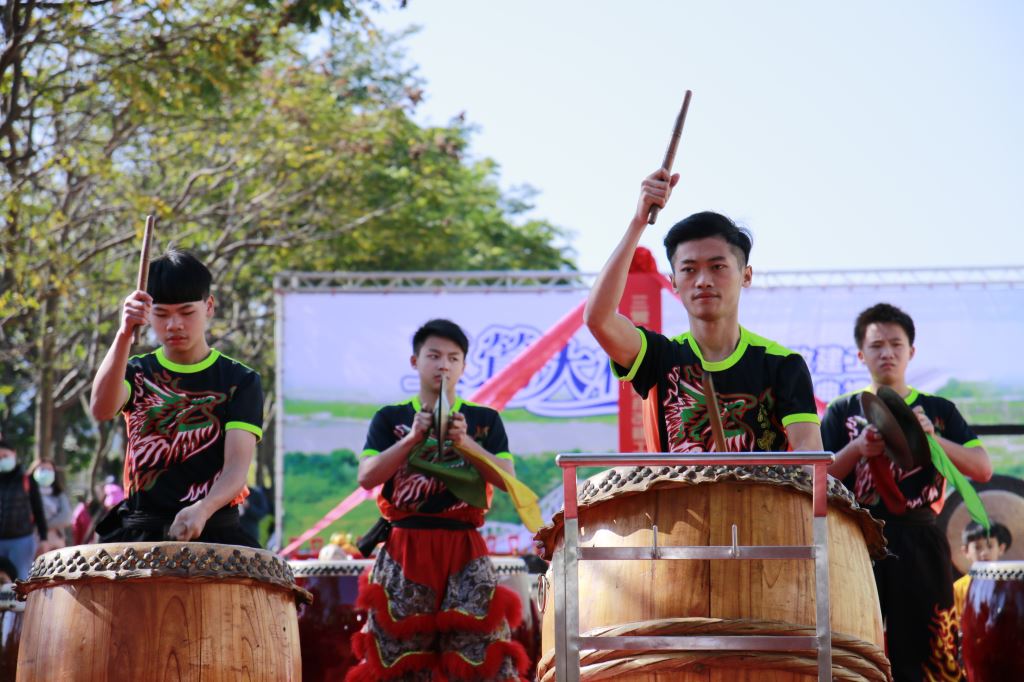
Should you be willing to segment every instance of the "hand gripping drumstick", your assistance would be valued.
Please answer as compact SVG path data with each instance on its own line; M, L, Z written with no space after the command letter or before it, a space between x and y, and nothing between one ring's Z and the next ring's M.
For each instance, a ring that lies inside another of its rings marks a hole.
M155 223L155 216L151 214L147 215L139 261L139 266L137 278L137 290L145 291L148 283L149 258L150 246ZM139 343L140 331L141 327L137 327L134 331L134 338L133 343Z
M721 416L712 378L710 372L704 371L702 379L702 387L706 402L706 407L712 430L715 445L717 452L728 452L725 441L724 431L721 419Z
M663 161L662 168L671 174L672 167L686 117L692 93L692 91L687 90L685 94L682 106L676 120L671 139ZM660 208L657 206L652 206L649 211L648 220L649 225L654 225Z

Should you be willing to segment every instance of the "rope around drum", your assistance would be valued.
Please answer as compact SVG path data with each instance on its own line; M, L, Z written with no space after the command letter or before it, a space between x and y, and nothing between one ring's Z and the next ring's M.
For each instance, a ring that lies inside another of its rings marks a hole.
M690 651L615 650L585 650L581 652L581 680L592 682L611 679L632 673L658 673L690 671L713 668L723 669L770 670L817 676L816 652ZM643 621L599 628L588 631L584 636L760 635L815 636L815 627L776 621L742 619L720 619L692 617ZM848 682L887 682L891 680L890 665L881 648L848 635L832 633L833 680ZM554 650L548 650L539 664L538 679L542 682L554 682Z

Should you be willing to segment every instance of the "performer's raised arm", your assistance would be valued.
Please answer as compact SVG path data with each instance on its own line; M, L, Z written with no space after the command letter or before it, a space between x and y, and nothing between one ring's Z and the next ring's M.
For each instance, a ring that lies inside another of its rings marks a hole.
M640 351L641 340L632 322L617 312L624 290L634 252L647 225L650 209L654 206L664 209L679 178L678 174L670 174L666 169L660 169L645 178L641 185L641 192L634 215L630 221L625 233L601 271L589 295L584 312L584 321L595 338L612 360L625 367L631 366Z
M114 340L99 368L93 382L90 400L90 410L94 418L100 421L112 419L125 404L129 396L129 391L125 383L125 374L132 346L135 330L148 323L152 305L152 297L144 291L136 290L124 300L120 325Z

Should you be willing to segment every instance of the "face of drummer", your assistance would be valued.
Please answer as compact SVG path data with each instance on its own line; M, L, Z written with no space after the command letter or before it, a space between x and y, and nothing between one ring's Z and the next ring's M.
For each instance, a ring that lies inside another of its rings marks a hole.
M1007 546L999 542L998 538L994 537L984 537L975 540L971 540L967 545L963 547L964 554L971 563L977 562L998 561L1006 551Z
M868 325L865 330L864 341L858 352L858 357L868 369L874 382L879 385L890 386L903 384L905 378L907 367L915 352L903 327L896 322L876 322Z
M448 386L453 390L465 370L465 355L457 343L449 339L438 336L429 336L424 341L417 354L411 356L411 364L418 372L420 379L421 387L429 388L431 392L439 392L442 375L447 375Z
M171 360L187 363L196 362L203 359L208 351L205 334L208 324L214 313L214 299L212 295L203 300L174 304L153 304L150 320L153 331L164 348L167 355ZM198 354L202 357L192 357Z
M737 314L741 289L751 286L752 268L745 263L742 251L721 238L713 236L679 243L672 259L673 271L671 279L674 289L690 316L705 321L712 321Z

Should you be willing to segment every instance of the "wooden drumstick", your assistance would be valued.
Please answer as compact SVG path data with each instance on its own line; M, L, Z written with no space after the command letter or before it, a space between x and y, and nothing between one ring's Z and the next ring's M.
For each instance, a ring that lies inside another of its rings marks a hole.
M663 161L662 168L670 173L672 169L682 131L685 121L691 97L693 91L687 90L685 94L682 106L676 119L669 145ZM649 211L648 220L649 225L654 225L660 209L658 206L652 206Z
M151 240L155 224L155 216L151 214L147 215L139 261L139 266L137 278L137 290L145 291L148 283L149 257ZM141 327L137 327L134 331L134 343L139 343Z
M728 452L725 439L721 416L712 378L710 372L704 371L702 379L702 387L706 402L706 406L714 440L717 452Z

